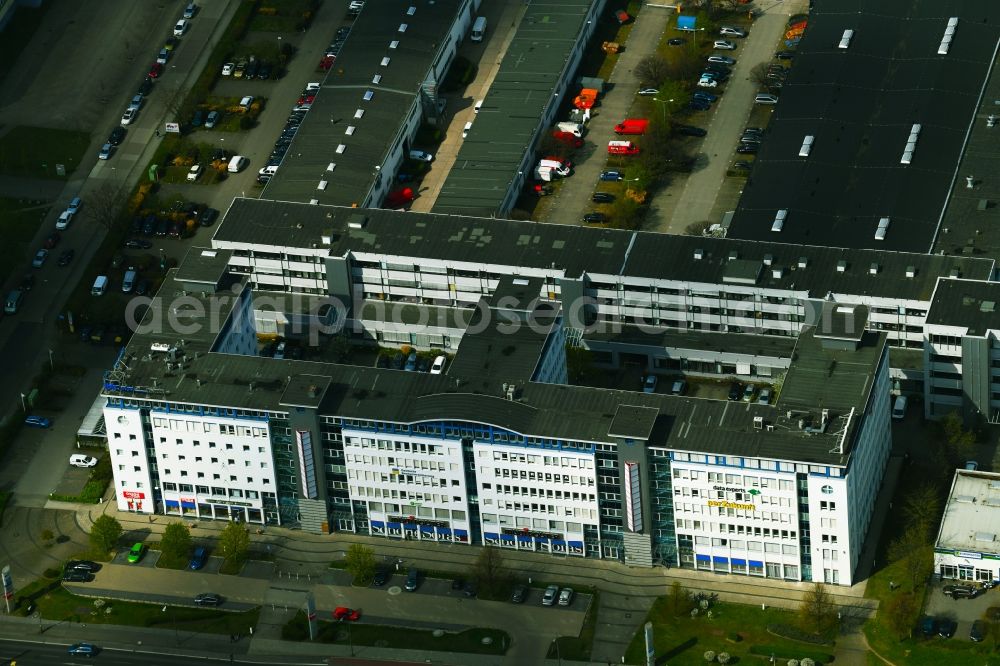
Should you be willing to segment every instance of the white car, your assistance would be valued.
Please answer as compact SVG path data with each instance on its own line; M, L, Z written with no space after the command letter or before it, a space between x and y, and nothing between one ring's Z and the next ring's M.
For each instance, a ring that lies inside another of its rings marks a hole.
M747 34L746 31L739 28L728 26L722 26L720 29L720 35L729 36L741 37L746 37Z
M221 73L222 76L231 76L235 67L235 64L230 62L231 63L225 63L222 68Z
M424 151L418 150L410 150L408 155L410 159L418 161L428 162L432 162L434 158L433 154L428 153Z
M121 125L126 126L132 123L138 114L139 109L134 107L129 107L124 113L121 119Z
M735 64L736 60L730 57L718 55L707 56L707 62L711 63L727 65L731 66Z
M735 50L736 46L733 42L726 40L716 40L713 44L713 49L724 50Z
M467 137L468 134L472 127L472 121L468 121L464 126L462 136L463 139Z
M440 355L435 358L431 367L430 373L435 375L442 374L444 368L446 363L446 356Z
M84 468L95 467L98 461L96 458L80 454L75 454L70 456L69 462L72 466Z
M74 215L75 214L68 209L61 213L56 223L55 228L58 230L63 230L67 229L71 222Z
M185 19L180 19L175 25L173 31L173 35L178 37L182 36L186 33L189 28L189 22Z
M474 107L474 113L478 114L482 105L483 105L484 100L481 100L477 101Z
M654 96L659 94L659 90L654 88L644 88L639 90L637 94L641 96Z
M697 86L707 88L713 88L718 86L718 81L713 78L709 77L702 76L697 82Z
M763 104L772 105L777 104L779 99L776 95L765 93L760 93L755 96L754 102L757 104Z
M111 143L104 143L99 153L98 157L102 160L106 160L110 159L111 154L113 150L113 147Z
M254 96L245 96L239 101L239 106L245 109L249 109L252 104L254 100Z
M186 179L187 181L192 182L196 181L200 176L202 172L202 167L200 164L196 164L191 166L187 174Z

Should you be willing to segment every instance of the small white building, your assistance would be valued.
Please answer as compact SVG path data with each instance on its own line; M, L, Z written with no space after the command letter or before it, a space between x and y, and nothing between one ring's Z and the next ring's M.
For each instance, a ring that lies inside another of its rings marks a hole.
M935 545L934 556L935 574L941 578L968 581L1000 580L1000 474L976 471L957 470L953 482Z

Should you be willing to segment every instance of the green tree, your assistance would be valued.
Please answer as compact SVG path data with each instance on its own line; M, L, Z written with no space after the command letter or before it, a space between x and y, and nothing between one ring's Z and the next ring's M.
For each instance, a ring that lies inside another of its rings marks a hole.
M694 606L694 603L687 591L683 589L679 581L674 581L667 593L665 601L669 614L675 617L688 615Z
M249 535L247 530L242 523L234 522L229 522L221 533L219 543L221 553L226 560L234 564L241 564L246 560L249 549Z
M366 584L370 582L374 575L376 570L376 563L375 554L373 549L365 545L356 543L349 546L345 558L346 569L353 577L356 584Z
M966 429L958 412L951 412L942 419L941 425L944 435L944 449L952 468L960 466L974 455L977 437L975 432Z
M96 552L103 554L108 553L118 542L123 532L122 527L119 521L113 517L108 515L101 515L94 522L89 535L89 541Z
M479 585L479 595L488 598L497 598L503 595L509 583L510 577L506 569L502 553L498 548L487 546L482 549L473 564L470 577Z
M925 542L929 543L933 536L933 532L939 521L942 510L942 499L941 494L936 487L928 483L924 483L914 488L907 493L903 501L902 512L907 524L915 529L922 537Z
M799 609L799 619L804 630L819 635L824 635L835 626L837 612L831 596L826 590L822 583L816 582L805 594Z
M914 594L909 592L901 592L892 596L884 606L880 608L880 615L884 612L889 629L901 640L911 635L920 613L920 604Z
M929 535L918 526L910 525L905 530L901 536L890 543L887 553L890 562L902 562L902 567L911 590L915 590L918 586L930 576L933 571L933 550L929 542Z
M166 525L160 545L162 556L168 561L181 561L187 557L190 553L192 542L190 531L187 525L178 521Z

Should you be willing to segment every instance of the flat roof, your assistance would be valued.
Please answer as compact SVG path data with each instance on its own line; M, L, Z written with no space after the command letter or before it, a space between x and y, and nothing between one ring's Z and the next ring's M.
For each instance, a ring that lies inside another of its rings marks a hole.
M936 551L945 550L1000 555L1000 474L976 471L956 470L948 500L945 508L935 546Z
M457 17L460 0L440 0L416 3L411 0L379 0L370 4L353 23L350 33L298 130L278 170L265 187L261 198L343 205L363 205L377 179L384 177L379 170L393 146L401 138L404 122L419 99L420 90ZM378 84L373 82L374 76L382 76ZM417 8L413 15L407 12L412 6ZM296 100L288 99L290 111Z
M211 285L213 289L223 278L227 270L232 253L226 250L207 247L191 246L179 266L175 278L178 282L187 283L203 283L207 285Z
M969 124L973 122L982 87L990 69L1000 32L1000 3L990 2L885 0L876 4L862 0L816 0L798 50L728 232L729 237L814 245L916 252L929 252L958 166ZM959 18L948 55L937 54L950 16ZM900 163L915 124L920 127L910 164ZM881 217L891 221L883 241L875 238ZM780 232L771 231L778 210L788 211ZM806 136L815 137L808 157L798 156ZM847 29L855 31L847 49L836 47Z
M862 335L856 349L831 348L825 339L821 338L814 328L807 328L797 339L793 360L786 374L775 407L780 411L808 412L814 416L824 409L829 409L835 415L845 415L853 409L858 417L864 412L867 398L873 386L882 356L886 351L883 336L868 332Z
M656 330L644 330L634 326L622 325L617 331L610 328L584 332L584 342L601 342L621 346L655 347L665 352L668 358L672 356L672 351L683 350L685 359L697 360L697 351L706 352L706 358L714 358L719 354L729 354L782 359L790 359L796 343L795 337L715 332Z
M709 285L725 284L730 260L748 260L762 264L753 283L731 282L734 287L747 285L801 293L821 299L829 293L929 301L939 276L955 273L961 278L985 280L991 277L995 261L984 257L946 256L837 248L676 235L452 215L368 209L362 212L367 222L363 228L350 228L348 222L358 209L235 198L213 238L213 244L236 248L259 246L311 248L330 256L371 255L460 263L484 271L514 267L559 271L568 278L619 276L641 280L670 280Z
M1000 283L950 279L940 279L938 283L926 320L926 324L931 324L963 327L967 329L967 335L984 336L988 330L1000 330Z
M546 108L555 102L553 95L563 92L556 87L565 75L564 70L586 27L594 0L532 0L527 7L469 132L463 142L433 207L434 212L490 217L501 214L501 208L511 186L518 178L526 153L530 152Z

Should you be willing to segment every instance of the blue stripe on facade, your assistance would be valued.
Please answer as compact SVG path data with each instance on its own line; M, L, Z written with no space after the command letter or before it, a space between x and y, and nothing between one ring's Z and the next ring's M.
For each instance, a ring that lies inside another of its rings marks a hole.
M696 554L695 557L697 561L710 561L710 556L701 554Z
M385 523L384 521L380 521L372 520L370 523L371 527L383 528L385 527Z

